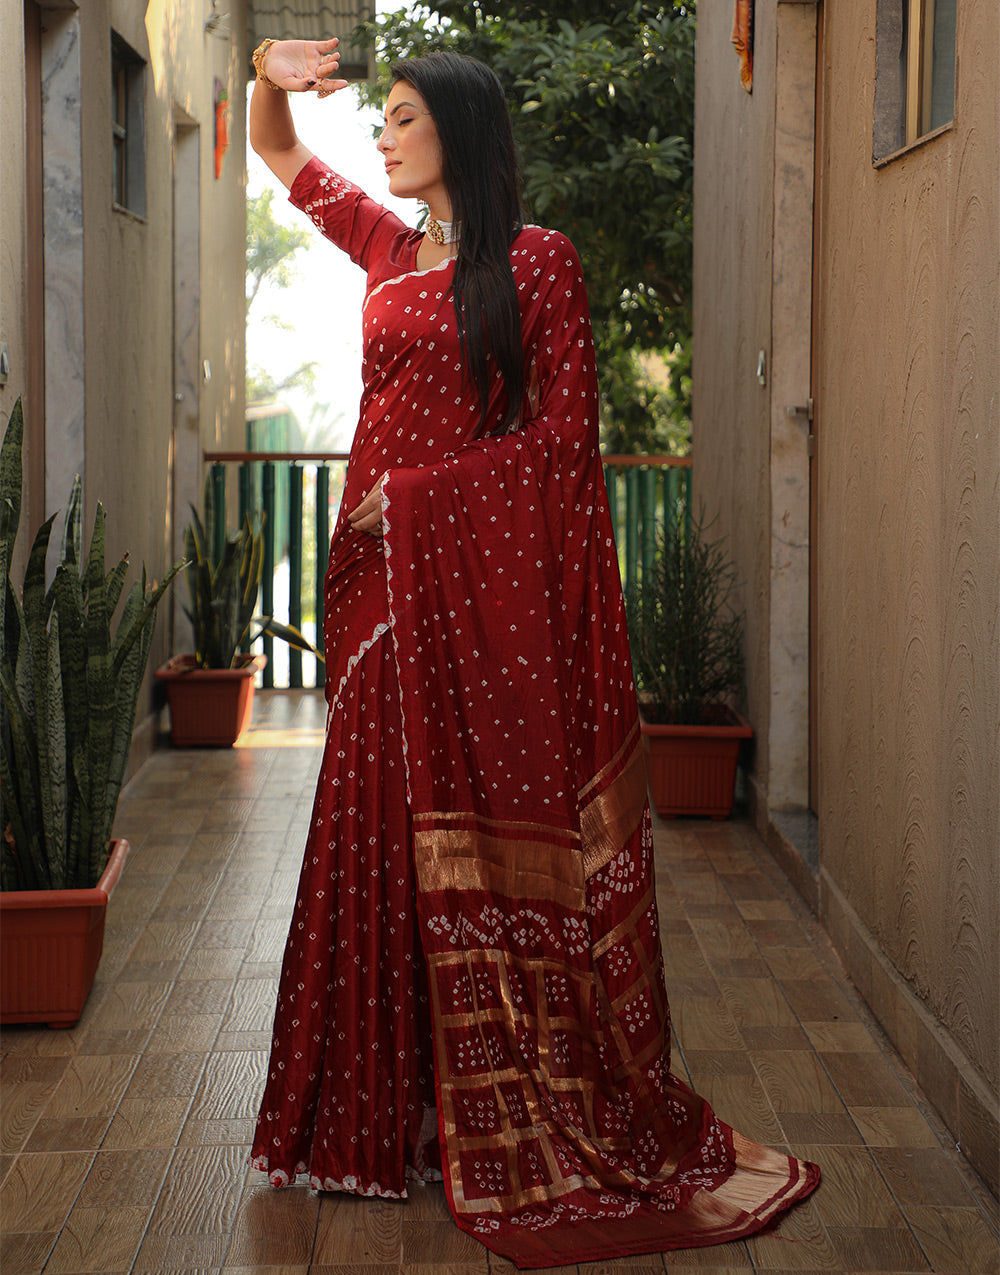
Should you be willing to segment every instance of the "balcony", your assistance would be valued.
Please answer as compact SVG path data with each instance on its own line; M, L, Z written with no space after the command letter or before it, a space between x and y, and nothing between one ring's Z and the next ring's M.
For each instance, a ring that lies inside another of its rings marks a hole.
M440 1187L417 1186L406 1204L312 1193L303 1186L273 1193L245 1164L267 1053L276 986L320 756L325 718L323 698L310 690L258 694L254 726L233 751L159 750L123 793L116 827L133 845L121 884L112 899L103 962L81 1021L68 1032L17 1026L2 1031L2 1268L13 1273L212 1271L483 1274L513 1270L453 1226ZM995 1204L970 1171L845 978L823 934L746 823L658 822L655 831L659 909L674 1027L674 1069L710 1099L721 1116L749 1135L819 1161L826 1176L820 1190L770 1234L726 1247L600 1264L602 1275L656 1271L996 1272Z

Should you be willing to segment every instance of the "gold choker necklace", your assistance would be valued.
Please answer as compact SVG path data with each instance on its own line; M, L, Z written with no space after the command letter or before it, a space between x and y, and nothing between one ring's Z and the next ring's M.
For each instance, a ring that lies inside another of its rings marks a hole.
M428 217L425 222L424 229L428 237L437 245L444 246L459 242L458 228L455 222L440 221L432 217Z

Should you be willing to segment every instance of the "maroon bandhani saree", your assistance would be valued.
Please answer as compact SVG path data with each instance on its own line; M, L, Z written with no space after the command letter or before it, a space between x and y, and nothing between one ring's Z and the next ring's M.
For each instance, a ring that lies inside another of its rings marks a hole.
M653 889L651 832L618 567L597 445L596 379L585 291L576 253L562 235L535 227L522 229L511 249L531 385L520 429L501 438L471 441L479 411L461 373L450 288L451 263L420 273L413 264L419 236L314 159L297 179L291 197L370 273L365 313L365 393L342 508L352 509L383 473L384 542L354 533L342 515L334 535L326 591L329 733L279 991L274 1040L252 1157L277 1186L305 1172L316 1189L405 1196L407 1177L442 1177L457 1225L524 1268L733 1241L762 1229L817 1186L818 1169L736 1134L669 1070L669 1021Z

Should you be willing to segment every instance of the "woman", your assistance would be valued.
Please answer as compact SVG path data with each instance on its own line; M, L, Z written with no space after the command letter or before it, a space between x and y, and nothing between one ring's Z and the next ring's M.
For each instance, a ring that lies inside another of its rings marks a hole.
M521 1266L543 1266L734 1240L763 1228L817 1185L817 1169L737 1135L669 1071L669 1025L652 882L652 841L618 568L598 450L596 375L586 296L577 254L561 234L521 223L514 144L500 83L482 64L444 53L395 65L380 142L392 193L427 203L426 233L413 231L315 158L295 135L286 92L338 90L336 41L265 43L257 53L249 139L307 215L366 270L363 400L326 582L328 736L278 996L272 1052L252 1157L278 1186L305 1172L315 1188L404 1197L408 1177L442 1177L457 1224Z

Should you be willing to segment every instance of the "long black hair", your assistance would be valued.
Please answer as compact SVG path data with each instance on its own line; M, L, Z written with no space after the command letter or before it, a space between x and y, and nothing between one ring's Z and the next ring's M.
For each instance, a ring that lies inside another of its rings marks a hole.
M453 279L453 297L462 357L480 400L479 435L505 433L519 420L525 383L520 314L509 256L510 244L524 222L519 196L519 162L502 85L492 69L474 59L446 51L395 62L391 68L392 81L409 83L422 96L435 123L442 150L442 177L451 200L453 220L459 224L459 240ZM492 364L499 369L507 396L503 419L487 419Z

